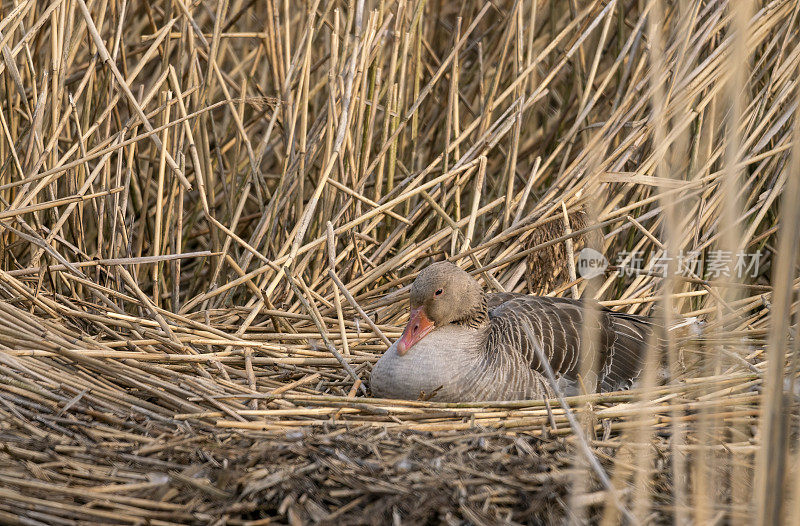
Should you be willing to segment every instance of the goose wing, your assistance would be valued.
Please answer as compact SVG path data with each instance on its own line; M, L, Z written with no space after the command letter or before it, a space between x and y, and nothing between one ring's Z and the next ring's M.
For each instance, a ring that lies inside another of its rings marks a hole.
M524 327L529 326L537 344L541 347L555 374L563 380L568 390L576 387L579 372L584 305L582 301L563 298L542 297L511 293L488 294L489 314L491 326L486 348L494 352L505 352L518 353L535 371L544 372L533 344L526 335ZM598 306L593 341L589 347L593 352L595 363L593 369L598 372L597 388L603 392L629 388L641 372L648 338L653 329L652 324L644 317L612 312Z

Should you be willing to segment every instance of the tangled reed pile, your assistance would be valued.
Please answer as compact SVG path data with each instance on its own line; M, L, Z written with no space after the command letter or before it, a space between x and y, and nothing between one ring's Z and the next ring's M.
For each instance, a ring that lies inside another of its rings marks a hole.
M19 524L144 523L526 523L581 522L774 523L799 505L793 387L797 370L796 305L800 182L798 2L790 0L494 0L278 0L254 1L19 0L0 6L0 521ZM473 273L488 289L598 298L609 308L656 316L672 329L663 355L652 350L647 374L636 390L555 400L450 404L370 398L368 372L405 322L408 285L425 264L447 258ZM610 264L598 278L586 279L570 265L584 245L603 253Z

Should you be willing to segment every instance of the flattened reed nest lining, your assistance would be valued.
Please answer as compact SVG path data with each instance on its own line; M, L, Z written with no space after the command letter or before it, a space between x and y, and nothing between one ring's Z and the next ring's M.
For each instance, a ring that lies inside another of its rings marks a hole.
M124 523L404 522L547 523L569 519L615 524L625 512L642 522L771 520L792 495L796 473L773 468L797 463L784 431L796 406L782 388L796 373L789 313L797 312L793 215L800 207L796 126L798 46L796 2L777 0L735 10L733 2L444 2L273 2L166 3L31 1L1 7L0 158L0 521L25 524ZM490 290L593 295L609 307L635 313L659 312L671 326L685 317L691 323L671 332L666 356L652 356L650 372L667 363L670 382L633 391L572 398L568 402L587 434L585 449L557 400L450 404L377 400L362 394L371 367L405 322L407 287L424 265L446 257L467 268ZM585 243L610 259L606 275L591 282L573 276L568 262ZM663 273L649 262L679 263L666 254L696 254L700 266ZM759 263L739 274L736 257L756 254Z
M207 522L220 518L234 524L274 515L299 520L385 524L396 515L413 523L452 517L482 524L508 519L517 522L550 522L565 519L569 490L575 477L587 478L585 467L577 463L565 414L554 402L536 401L449 404L319 395L319 381L327 376L340 385L346 377L335 364L287 367L254 365L259 386L279 385L255 395L234 380L207 378L196 371L216 363L212 356L166 354L154 359L112 358L114 350L95 353L75 349L76 339L64 329L4 303L2 341L10 341L12 330L18 341L41 342L39 351L20 349L3 353L3 445L0 462L5 510L49 522L61 517L101 522ZM641 396L636 392L596 395L570 400L576 409L587 406L594 452L619 476L624 476L636 452L656 446L658 459L671 452L667 440L672 419L691 422L701 419L704 408L713 408L725 421L750 420L757 414L758 394L747 388L760 380L755 373L696 379ZM597 519L607 508L605 491L590 478L580 500ZM656 442L633 444L620 441L620 434L644 424L655 434ZM242 373L245 359L240 353L221 363L224 371ZM722 444L737 454L750 454L757 446L747 440ZM669 488L669 469L657 472L654 488ZM656 511L667 511L664 494L654 494ZM678 451L695 451L698 446L685 444ZM247 401L257 399L258 409L248 409ZM627 458L614 465L621 448ZM192 361L169 358L195 357Z

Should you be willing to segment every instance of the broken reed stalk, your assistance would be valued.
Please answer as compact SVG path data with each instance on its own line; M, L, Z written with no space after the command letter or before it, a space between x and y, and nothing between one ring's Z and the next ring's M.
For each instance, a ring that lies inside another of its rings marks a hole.
M632 522L636 522L635 518L619 499L616 489L612 485L611 481L592 450L585 436L584 431L559 388L557 379L545 353L539 344L531 326L527 322L522 326L526 336L532 344L540 364L542 364L546 377L557 398L566 416L573 433L577 440L582 454L598 477L601 483L609 493L616 506L626 519Z
M326 346L330 352L353 379L356 382L360 384L361 391L366 395L366 390L358 375L343 356L338 352L333 344L327 337L325 327L318 312L309 302L294 282L288 268L284 268L287 279L292 287L296 297L301 301L314 322ZM303 284L304 287L308 293L307 286Z
M334 291L333 294L339 328L343 347L343 351L345 355L350 355L349 347L349 343L347 339L343 313L340 298L338 292ZM329 220L326 225L328 256L329 269L334 269L336 266L336 239L332 224Z
M386 345L391 346L392 343L377 326L371 318L360 306L349 292L346 287L341 281L333 269L329 269L328 273L330 277L351 305L359 314L370 327L373 331Z

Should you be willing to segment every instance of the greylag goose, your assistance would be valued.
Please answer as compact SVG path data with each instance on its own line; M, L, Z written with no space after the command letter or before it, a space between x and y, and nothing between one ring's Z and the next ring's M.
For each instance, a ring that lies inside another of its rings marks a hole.
M534 296L516 293L485 293L479 283L466 272L448 261L430 265L419 274L411 286L409 321L402 335L383 355L372 369L371 388L375 396L416 400L422 395L437 401L465 401L535 399L551 396L553 391L545 376L533 344L525 334L526 323L547 357L566 394L577 393L583 304L580 300ZM654 329L648 318L599 309L596 332L599 367L597 390L611 391L629 388L641 372L648 336Z

